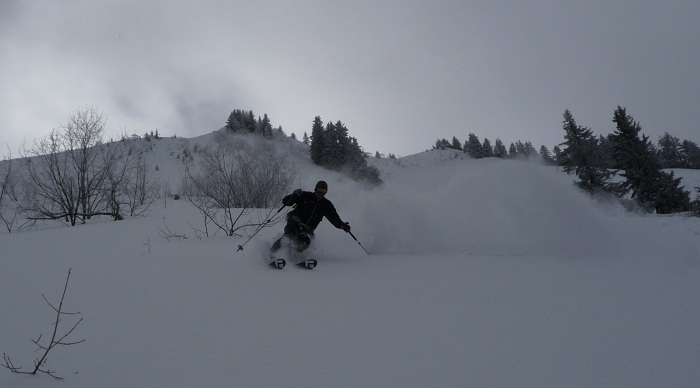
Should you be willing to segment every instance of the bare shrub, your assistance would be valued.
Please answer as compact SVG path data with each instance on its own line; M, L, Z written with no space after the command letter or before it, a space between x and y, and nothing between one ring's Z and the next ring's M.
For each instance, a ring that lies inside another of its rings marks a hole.
M204 217L205 229L208 236L208 224L213 224L217 230L225 232L227 236L241 235L242 230L266 222L275 210L271 208L290 188L295 176L295 170L283 156L272 154L255 154L250 150L240 149L235 151L229 147L203 148L199 171L195 171L190 163L186 164L185 175L181 190ZM257 213L257 220L249 220L254 209Z
M81 313L71 313L63 311L63 306L69 280L71 273L71 269L69 269L62 295L58 307L52 305L42 293L42 296L46 302L56 313L56 319L53 325L53 329L51 338L46 345L41 344L42 334L35 340L31 341L38 346L38 350L43 351L42 355L34 361L34 369L31 371L23 371L21 367L15 366L10 357L3 353L4 364L0 364L14 373L23 374L30 374L34 375L40 372L47 374L57 379L63 379L55 374L56 372L49 369L45 366L49 352L57 346L68 346L78 344L84 342L84 340L68 341L67 339L82 321L82 317L68 330L64 334L59 334L59 325L64 315L77 315Z
M14 225L20 213L18 180L19 175L11 156L6 160L0 163L0 221L11 234Z
M72 226L79 222L84 222L94 216L107 215L120 220L124 211L132 216L140 214L158 198L157 184L149 175L141 152L135 150L125 142L103 144L102 139L105 123L104 116L93 107L78 109L63 127L54 130L46 137L36 142L32 148L23 152L31 158L27 164L27 175L29 183L26 209L31 219L61 220Z

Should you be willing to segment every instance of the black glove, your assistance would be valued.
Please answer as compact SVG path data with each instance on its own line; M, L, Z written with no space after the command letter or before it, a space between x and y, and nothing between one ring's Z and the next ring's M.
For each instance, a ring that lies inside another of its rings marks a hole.
M348 222L346 222L342 224L341 228L347 233L349 233L351 230L351 228Z
M282 203L286 206L290 206L294 204L296 200L295 201L294 196L301 198L302 190L300 189L295 189L292 194L284 198L283 197Z

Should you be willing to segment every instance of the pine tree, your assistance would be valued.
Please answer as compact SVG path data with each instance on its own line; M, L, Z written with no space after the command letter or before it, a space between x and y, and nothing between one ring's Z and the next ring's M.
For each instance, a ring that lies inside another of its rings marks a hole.
M562 153L561 148L557 145L553 147L553 154L554 164L560 166L561 166L562 160Z
M442 150L452 148L451 144L447 141L448 140L444 138L442 139L438 139L433 149Z
M498 138L497 138L495 143L494 150L494 156L500 158L505 158L508 156L508 152L502 141Z
M472 157L476 159L482 158L484 157L483 152L483 147L478 138L475 134L469 133L467 141L465 145L465 151Z
M616 125L616 131L608 137L612 147L612 154L614 161L614 168L623 171L620 175L626 180L616 185L621 195L632 191L632 198L639 198L643 205L651 201L650 189L652 180L657 176L660 166L657 159L649 150L649 139L644 135L640 138L641 125L626 113L626 109L619 106L614 113L614 121Z
M535 157L539 155L536 149L529 140L524 145L524 155L529 159Z
M310 155L313 162L318 165L322 164L323 155L325 147L325 135L323 123L319 115L314 120L312 128L311 142L310 147Z
M673 173L666 173L661 170L661 165L650 142L648 137L642 134L640 139L641 126L631 116L626 114L626 109L618 106L615 112L613 121L616 125L615 133L609 137L612 144L612 149L616 168L623 171L624 182L616 185L621 193L631 192L631 197L648 209L653 209L660 214L664 214L672 212L685 211L689 209L689 193L680 186L680 179L674 178Z
M230 113L225 126L229 131L235 132L242 128L243 126L239 120L239 118L238 113L237 115L238 110L235 110Z
M252 110L248 111L245 115L244 124L246 128L250 133L254 133L256 130L256 121L255 116Z
M339 169L347 163L349 159L347 150L350 142L348 135L348 131L344 124L339 120L336 124L328 123L324 132L325 142L324 151L322 159L322 165L332 169Z
M517 158L518 154L518 151L515 144L511 142L511 143L508 150L508 157L513 159Z
M654 199L655 205L655 209L658 214L670 214L670 213L687 211L691 209L690 198L688 191L683 190L683 186L680 186L682 178L675 178L673 172L666 172L660 171L659 179L655 183L655 195Z
M615 164L612 148L612 142L608 139L610 138L605 136L601 135L598 138L598 148L603 159L604 165L609 169L613 169Z
M463 149L459 140L454 136L453 135L452 144L452 148L458 150L463 150Z
M349 175L355 180L364 180L373 184L378 184L382 183L379 170L375 167L368 166L365 155L358 143L356 138L349 136L349 132L346 126L339 120L335 124L328 122L324 129L322 120L317 116L314 121L312 132L311 145L310 149L312 160L316 164L331 169L339 171L343 171Z
M681 164L683 168L696 169L700 169L700 148L697 144L689 140L685 140L681 143L679 151L680 151Z
M682 168L680 149L679 150L681 143L679 139L670 135L667 132L658 139L658 155L662 168Z
M488 138L484 138L483 145L482 143L483 152L483 156L486 157L493 157L494 155L494 150Z
M303 135L303 140L302 140L304 144L308 145L310 144L310 140L308 135L306 131L305 131Z
M575 183L581 188L590 193L594 193L600 191L609 191L610 187L610 180L612 175L606 167L603 158L599 151L596 137L593 136L590 129L579 126L574 119L570 111L566 110L564 114L563 127L565 134L565 142L559 145L565 147L561 152L558 159L559 164L567 174L575 173L581 181Z
M245 130L249 132L255 132L257 122L254 113L251 111L245 111L238 109L231 112L227 121L226 126L227 130L235 132L241 130Z
M267 115L268 114L264 114L263 118L260 123L260 132L262 136L266 138L271 139L273 134L272 128L270 120Z
M546 146L542 145L540 149L540 150L539 154L543 162L548 165L552 165L555 164L554 159Z

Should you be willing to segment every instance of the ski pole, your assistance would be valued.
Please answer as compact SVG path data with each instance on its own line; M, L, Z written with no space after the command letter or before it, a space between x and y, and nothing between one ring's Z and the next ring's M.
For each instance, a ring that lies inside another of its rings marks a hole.
M283 204L269 219L259 225L254 232L243 244L239 245L238 246L237 252L243 250L243 246L247 244L264 226L272 221L276 215L284 209L287 205Z
M362 248L369 256L370 254L360 242L354 235L351 231L348 231L348 232L351 236Z

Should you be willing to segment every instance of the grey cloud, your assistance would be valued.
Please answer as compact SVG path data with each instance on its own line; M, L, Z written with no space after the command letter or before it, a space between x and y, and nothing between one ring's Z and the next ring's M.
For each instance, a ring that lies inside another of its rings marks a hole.
M438 138L456 136L464 142L471 131L481 138L530 141L550 147L562 141L561 114L569 108L579 122L602 134L612 132L612 112L617 105L625 105L653 139L664 132L699 141L695 127L700 115L695 106L700 97L700 76L695 68L700 60L700 2L565 2L549 0L524 1L375 1L337 2L214 1L204 5L188 2L66 2L49 0L38 2L4 2L0 22L12 18L12 28L0 27L0 41L12 58L0 76L0 101L11 114L0 118L0 141L8 141L7 127L25 133L36 128L45 132L79 106L96 104L109 116L109 126L139 133L151 129L195 135L219 128L232 108L251 109L258 114L269 113L273 123L299 135L309 130L314 116L347 122L353 136L368 150L403 155L427 149Z

